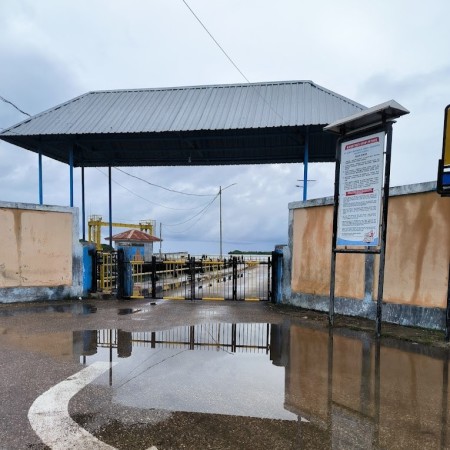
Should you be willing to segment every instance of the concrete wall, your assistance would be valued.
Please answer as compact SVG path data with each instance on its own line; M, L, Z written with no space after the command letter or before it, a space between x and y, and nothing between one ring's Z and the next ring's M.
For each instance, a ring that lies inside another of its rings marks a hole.
M317 448L406 448L405 443L415 442L418 448L444 448L449 429L447 407L450 402L450 392L448 388L448 366L446 350L416 346L411 342L387 341L380 348L380 368L376 371L376 342L371 341L367 334L341 330L332 334L320 329L309 329L304 326L286 324L283 331L289 330L288 344L283 349L290 354L286 364L285 405L286 409L309 420L321 432L314 436ZM347 435L351 429L351 438Z
M445 311L447 299L450 252L450 200L436 195L434 182L391 188L389 207L384 293L383 320L396 323L441 329L445 328ZM289 205L289 244L284 253L283 302L328 312L330 279L333 203L332 197L304 202L297 202ZM374 318L378 284L378 255L338 254L336 262L336 294L335 312L339 313Z
M82 295L82 248L78 241L78 209L70 208L17 203L0 202L0 302L5 303L23 301L58 299Z

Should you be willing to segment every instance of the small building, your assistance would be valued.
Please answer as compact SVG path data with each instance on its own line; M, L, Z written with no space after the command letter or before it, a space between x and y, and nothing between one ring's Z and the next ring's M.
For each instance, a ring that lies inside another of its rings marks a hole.
M161 239L137 229L131 229L112 236L112 240L116 249L123 247L132 247L132 253L131 255L134 260L141 261L151 261L153 254L153 243L162 241ZM109 237L105 239L109 240Z

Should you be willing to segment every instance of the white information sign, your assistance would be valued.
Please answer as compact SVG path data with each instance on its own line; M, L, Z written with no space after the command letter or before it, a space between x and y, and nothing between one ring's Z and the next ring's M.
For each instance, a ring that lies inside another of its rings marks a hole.
M337 245L354 246L376 246L380 244L379 235L383 178L384 158L383 159L385 133L381 132L342 143L341 148L340 182L337 233Z

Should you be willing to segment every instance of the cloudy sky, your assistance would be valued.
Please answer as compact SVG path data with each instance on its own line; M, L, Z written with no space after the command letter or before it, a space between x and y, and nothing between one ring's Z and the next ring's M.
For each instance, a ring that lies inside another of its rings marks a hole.
M438 160L441 154L444 107L450 103L450 26L450 2L443 0L420 1L408 0L365 2L358 0L317 0L313 2L293 0L186 0L190 6L250 81L309 80L367 106L394 99L411 111L410 115L400 118L394 129L391 185L399 185L435 180ZM207 84L240 83L245 81L196 20L182 0L76 0L0 0L0 95L32 115L89 91L111 89L187 86ZM288 203L301 199L302 193L297 181L303 177L302 164L287 165L126 169L130 173L169 188L213 195L209 197L188 198L152 187L113 169L113 220L135 222L144 219L153 219L162 224L163 251L187 250L195 254L219 252L219 204L217 199L202 212L221 187L237 183L223 192L223 252L237 248L245 250L271 250L275 244L287 242ZM34 203L38 200L37 155L0 141L0 200ZM69 172L67 166L44 158L44 204L69 205ZM106 169L86 169L86 213L108 217ZM317 164L310 167L309 198L332 195L334 170L331 164ZM24 119L23 115L6 103L0 101L0 127L5 128ZM80 206L80 174L78 168L75 172L75 205Z

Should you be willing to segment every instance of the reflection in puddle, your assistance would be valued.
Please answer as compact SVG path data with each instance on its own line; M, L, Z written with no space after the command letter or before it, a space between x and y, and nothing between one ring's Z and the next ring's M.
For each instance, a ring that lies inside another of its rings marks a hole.
M125 308L121 308L119 309L118 310L118 315L128 315L143 311L141 309Z
M5 309L0 309L0 317L12 317L40 313L70 313L74 315L86 315L94 313L97 311L97 307L93 305L81 303L70 303L72 304L58 305L49 305L29 306L17 308Z
M135 332L108 330L90 331L88 335L75 337L83 342L81 354L85 363L108 359L119 362L103 382L111 391L114 408L125 410L136 408L146 411L171 411L179 417L186 413L203 415L223 424L232 417L240 417L252 434L250 418L273 421L270 426L279 427L279 433L288 433L294 448L370 448L448 448L449 423L448 361L446 351L398 341L385 341L383 346L366 334L341 330L330 333L324 330L286 322L282 324L221 324L217 323L180 327L165 331ZM177 432L190 434L190 420L185 429L177 422Z

